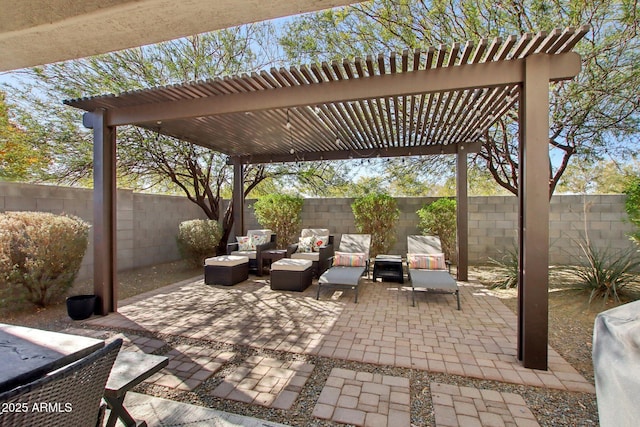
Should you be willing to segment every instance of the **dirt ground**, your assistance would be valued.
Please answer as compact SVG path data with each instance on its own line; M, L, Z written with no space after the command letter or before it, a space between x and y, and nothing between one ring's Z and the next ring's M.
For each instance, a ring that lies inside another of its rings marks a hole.
M593 367L591 357L593 328L595 316L600 312L613 307L618 304L609 303L604 306L600 300L588 305L588 292L579 289L575 277L565 268L551 268L550 273L549 306L549 341L551 346L588 379L593 381ZM201 268L195 268L182 261L178 261L119 273L118 279L120 284L119 295L120 300L151 290L197 276L202 274ZM72 324L66 313L66 307L63 300L46 308L38 309L26 303L3 304L0 308L0 322L5 323L17 324L51 330L60 330ZM488 286L502 274L498 268L488 267L470 267L470 280L476 280ZM493 293L515 312L517 312L517 291L513 289L494 289ZM76 285L69 291L69 295L92 293L91 282L85 282ZM623 302L640 299L640 286L627 289Z
M611 301L604 304L602 300L595 300L589 305L589 292L579 288L579 283L567 267L551 267L549 281L549 344L575 368L589 380L593 382L593 367L591 355L594 321L598 313L619 305ZM500 270L494 267L471 267L469 273L471 280L476 280L488 287L502 274ZM513 312L517 314L517 289L492 289L493 293L503 301ZM627 287L621 296L622 303L640 299L640 286Z

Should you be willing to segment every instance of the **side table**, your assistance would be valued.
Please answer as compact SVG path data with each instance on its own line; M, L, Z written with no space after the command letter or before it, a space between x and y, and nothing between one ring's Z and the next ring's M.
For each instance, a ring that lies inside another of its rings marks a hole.
M278 261L286 257L287 251L286 249L272 249L266 250L261 251L261 265L258 265L260 276L264 268L268 262L269 267L273 262Z
M126 394L131 389L169 364L166 356L151 355L139 352L121 351L117 357L107 382L105 390L104 398L111 410L106 426L111 427L115 426L118 418L128 427L146 427L147 425L145 421L136 422L123 405Z
M392 281L396 281L402 285L404 282L404 277L402 259L401 255L377 255L374 261L373 280L375 282L377 278L381 278L384 282L385 280Z

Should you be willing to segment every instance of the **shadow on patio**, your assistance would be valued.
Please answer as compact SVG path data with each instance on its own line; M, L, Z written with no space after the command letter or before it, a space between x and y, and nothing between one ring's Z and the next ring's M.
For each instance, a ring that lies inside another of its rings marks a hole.
M405 420L409 426L410 408L409 379L383 374L389 367L406 368L471 378L568 391L595 393L595 388L553 350L549 349L549 372L522 368L516 358L516 316L501 302L479 284L460 282L462 310L457 311L454 296L418 292L415 307L411 306L411 288L392 283L363 280L357 305L352 291L323 291L316 301L316 282L303 293L275 291L270 289L268 280L251 276L249 280L231 287L207 286L199 279L185 281L123 301L119 313L86 321L85 325L154 336L172 344L167 353L171 361L165 372L149 379L154 385L207 394L212 397L270 408L287 410L293 407L309 378L316 375L312 361L325 358L368 365L368 373L335 368L326 376L313 408L313 417L359 425L376 425L375 420ZM447 385L431 383L432 394L449 395L464 394L463 387L449 390ZM222 378L205 391L199 391L198 387L216 372ZM440 424L434 396L436 424L446 425L441 408ZM508 404L509 397L499 397Z

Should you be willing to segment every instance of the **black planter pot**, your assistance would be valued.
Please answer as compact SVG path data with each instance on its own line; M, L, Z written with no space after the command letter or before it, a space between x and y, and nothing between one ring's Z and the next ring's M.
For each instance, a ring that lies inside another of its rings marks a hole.
M94 313L96 300L96 295L78 295L66 298L67 309L69 317L74 320L83 320L88 318Z

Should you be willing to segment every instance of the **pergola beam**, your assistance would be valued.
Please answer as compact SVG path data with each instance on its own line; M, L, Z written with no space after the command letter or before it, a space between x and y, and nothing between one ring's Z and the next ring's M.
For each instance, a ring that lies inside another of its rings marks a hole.
M259 155L245 156L239 157L242 164L259 164L289 162L318 161L327 160L366 160L370 159L409 156L452 154L456 154L460 149L470 153L476 153L480 151L482 143L476 142L463 144L431 145L407 147L391 147L379 149L371 149L328 151L296 153Z
M166 101L111 109L107 118L107 126L113 126L132 124L155 123L164 121L234 113L290 108L313 105L333 104L343 102L417 94L425 94L477 88L488 88L522 83L524 79L524 69L525 59L516 59L508 61L489 62L452 67L439 68L371 76L363 78L339 80L315 84L303 85L221 95L201 98ZM572 51L551 56L549 60L549 80L562 80L572 78L579 72L581 67L580 56Z

